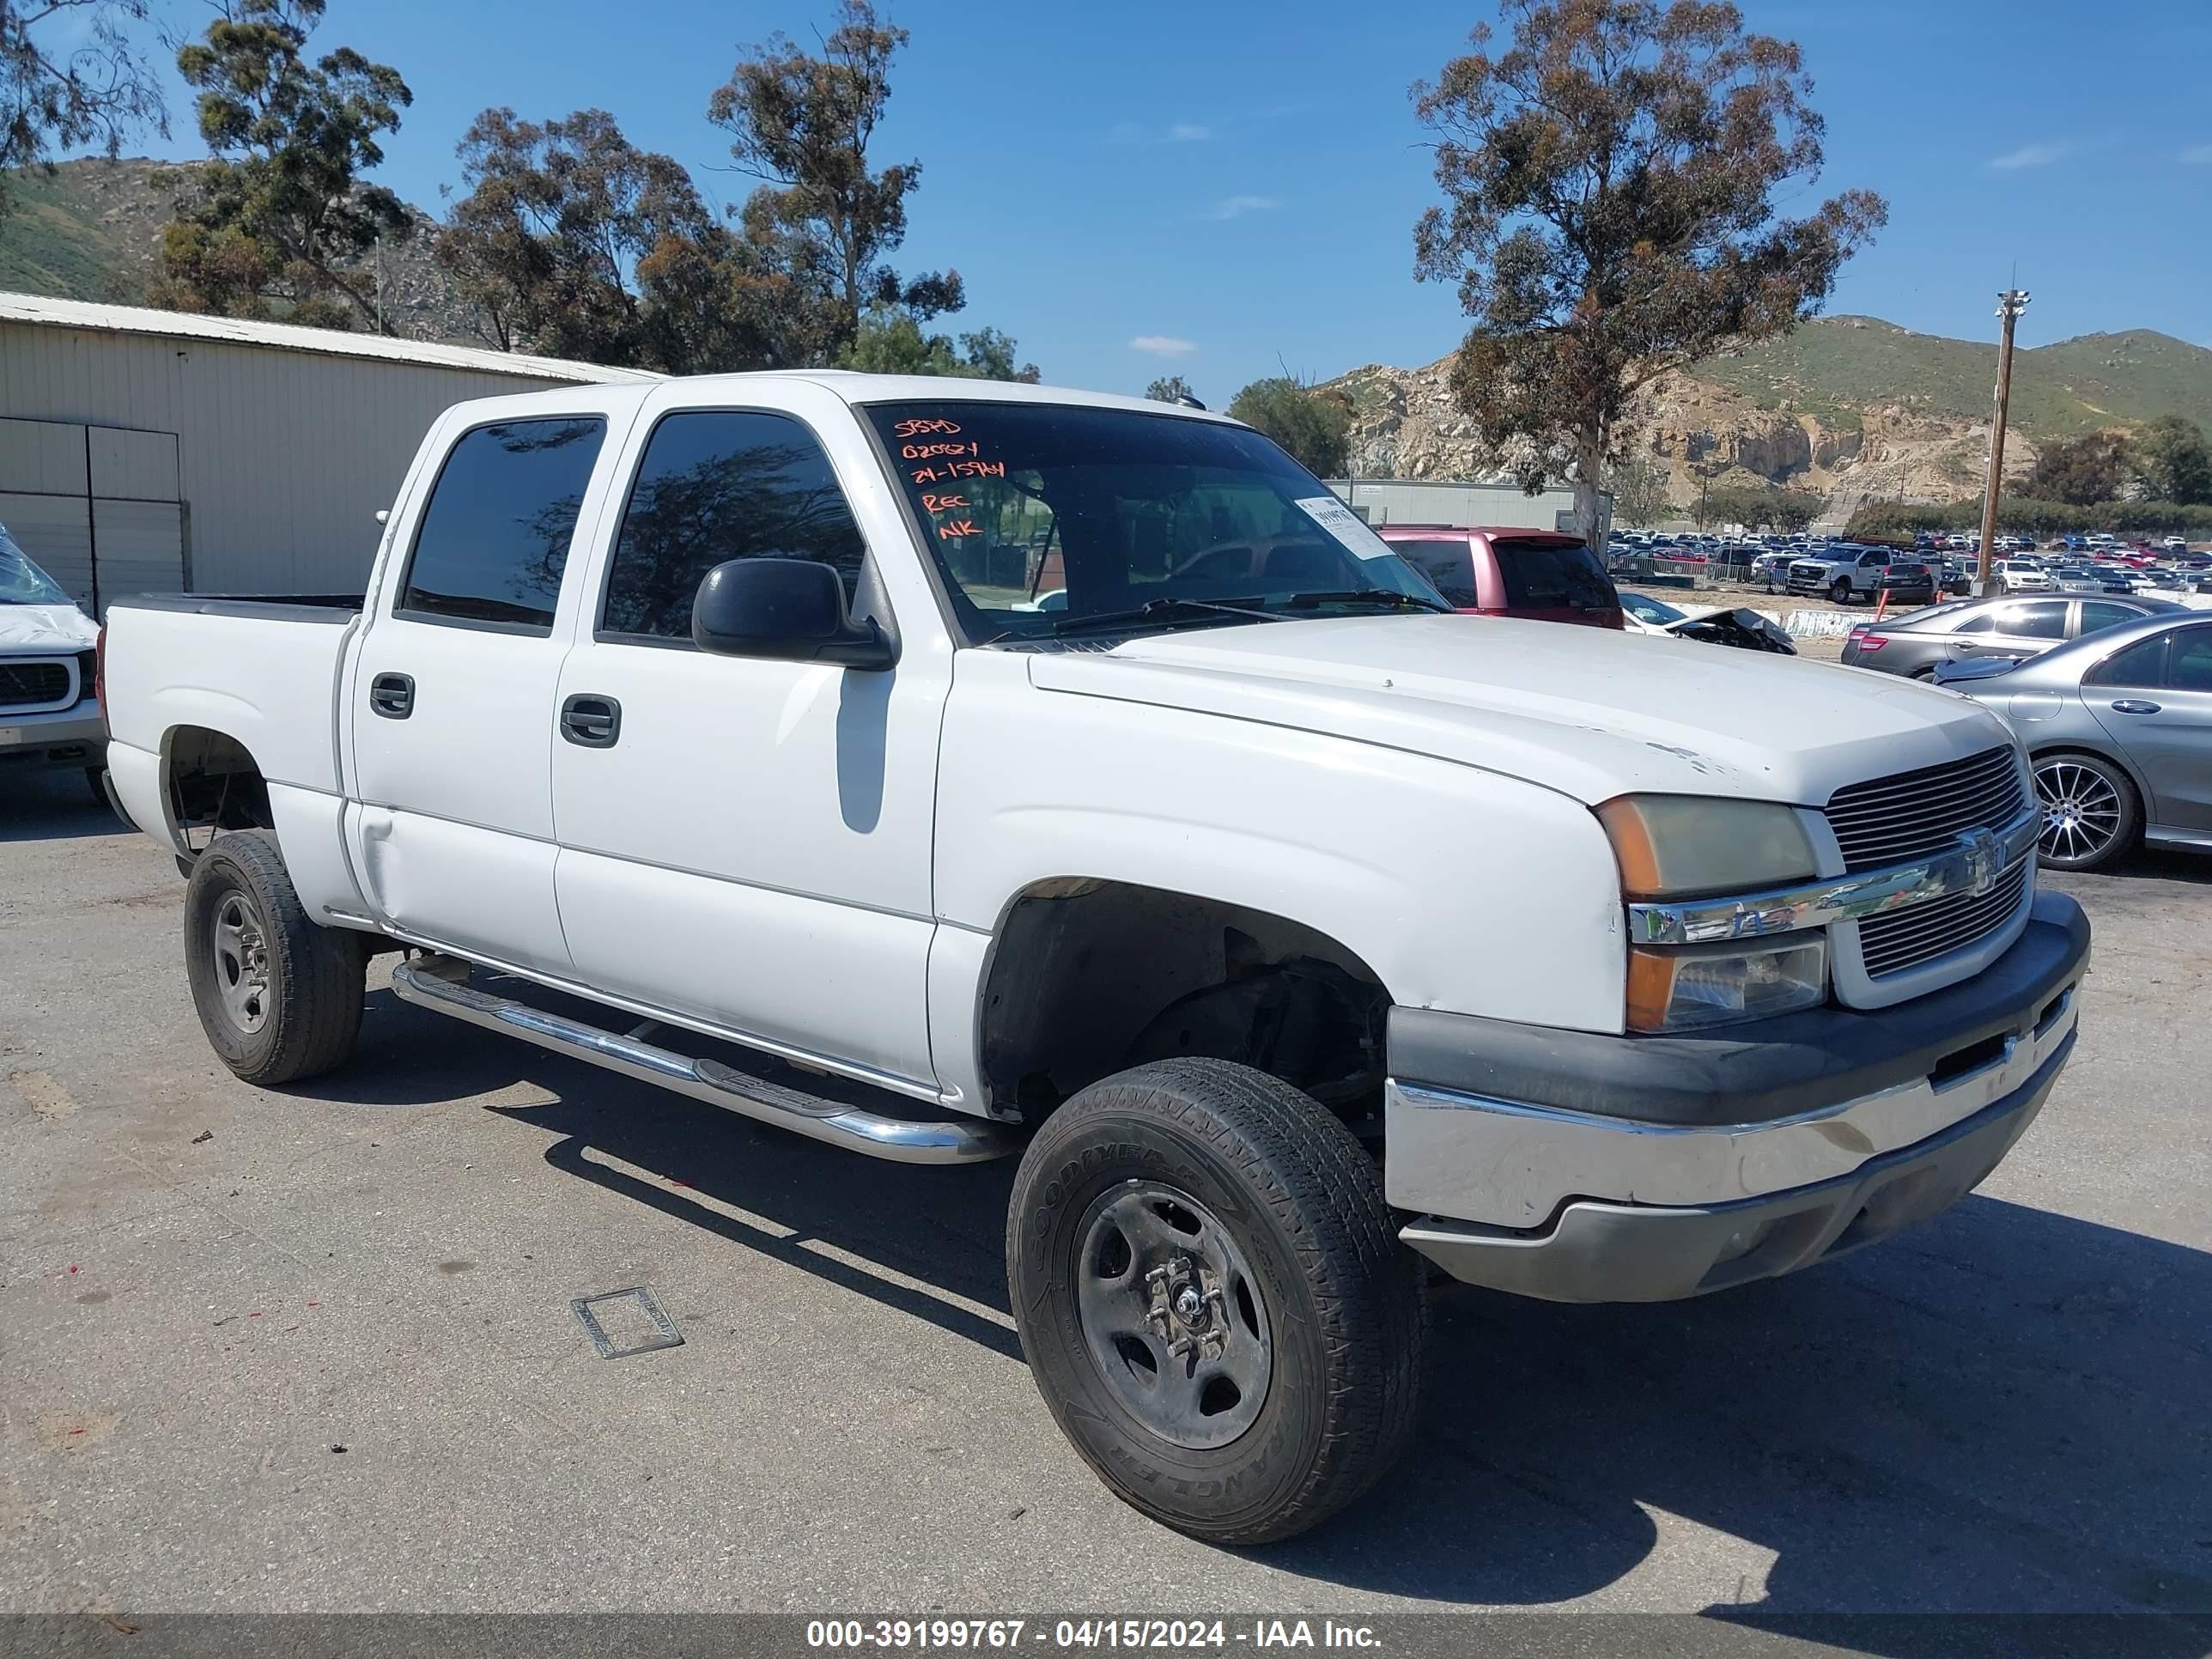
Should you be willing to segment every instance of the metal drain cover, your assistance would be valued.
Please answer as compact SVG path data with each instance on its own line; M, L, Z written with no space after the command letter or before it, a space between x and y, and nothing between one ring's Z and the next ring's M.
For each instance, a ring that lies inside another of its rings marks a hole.
M571 1300L572 1311L587 1333L599 1356L609 1360L683 1346L684 1338L647 1289L637 1286ZM619 1347L600 1319L601 1308L623 1337L641 1337Z

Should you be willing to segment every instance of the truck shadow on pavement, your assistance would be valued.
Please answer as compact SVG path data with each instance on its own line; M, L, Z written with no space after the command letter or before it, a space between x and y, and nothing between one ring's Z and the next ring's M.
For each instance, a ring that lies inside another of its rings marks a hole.
M95 801L80 769L32 770L6 766L0 769L0 843L43 842L130 834L131 830L102 799Z
M1595 1595L1643 1568L1638 1605L1701 1606L1715 1620L1815 1618L1805 1634L1867 1651L1932 1655L1964 1633L1947 1622L1869 1619L1856 1636L1833 1615L1949 1612L2130 1612L2130 1651L2202 1655L2212 1628L2212 1255L1978 1194L1885 1245L1791 1278L1680 1304L1589 1307L1547 1305L1453 1285L1440 1287L1424 1429L1407 1462L1372 1495L1317 1533L1254 1553L1268 1567L1327 1583L1449 1605L1538 1606ZM368 1079L413 1078L406 1099L452 1098L531 1079L558 1099L490 1109L560 1137L544 1154L555 1168L1018 1360L1007 1310L1001 1244L1011 1162L943 1170L902 1168L830 1148L408 1009L375 994L362 1060L330 1098L374 1101ZM1714 1565L1744 1554L1739 1539L1772 1556L1762 1577ZM805 1248L813 1240L867 1265Z

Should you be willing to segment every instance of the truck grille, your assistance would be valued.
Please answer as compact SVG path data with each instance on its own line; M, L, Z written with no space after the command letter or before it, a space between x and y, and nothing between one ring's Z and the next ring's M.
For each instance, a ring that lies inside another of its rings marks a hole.
M45 706L62 702L70 696L70 670L64 663L41 662L0 662L0 708Z
M2029 867L2025 860L2002 876L1989 893L1978 896L1962 894L1860 922L1862 963L1869 977L1878 978L1912 968L1973 944L2001 928L2014 915L2021 902Z
M1825 811L1850 873L1876 868L1949 849L1966 829L2000 827L2019 817L2027 802L2018 754L2002 745L1965 759L1847 787L1832 795ZM1863 921L1859 929L1863 966L1870 977L1896 973L1972 945L2008 922L2023 899L2028 865L2024 861L2006 872L1986 895L1961 894Z

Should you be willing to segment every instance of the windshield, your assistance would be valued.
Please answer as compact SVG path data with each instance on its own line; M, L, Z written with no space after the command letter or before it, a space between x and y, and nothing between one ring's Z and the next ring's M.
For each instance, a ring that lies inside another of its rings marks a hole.
M1639 621L1654 625L1662 625L1681 620L1686 613L1669 605L1642 594L1622 593L1620 598L1622 608Z
M0 525L0 604L72 605L70 597L29 558Z
M1321 483L1269 441L1243 427L1185 416L1103 408L946 399L867 407L969 643L1035 639L1077 631L1095 617L1094 636L1143 606L1128 628L1243 624L1281 617L1443 608L1436 592Z

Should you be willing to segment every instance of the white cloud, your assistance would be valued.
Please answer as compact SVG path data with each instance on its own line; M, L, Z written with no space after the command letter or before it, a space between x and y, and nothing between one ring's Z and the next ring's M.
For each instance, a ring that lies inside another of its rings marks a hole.
M2212 165L2212 143L2194 145L2181 151L2178 159L2185 165Z
M2076 147L2070 142L2033 143L1991 159L1988 165L1994 169L2010 170L2049 165L2066 156Z
M1212 125L1188 122L1175 122L1163 126L1129 121L1115 124L1109 134L1111 142L1121 144L1165 144L1207 141L1214 137L1216 130Z
M1200 216L1209 220L1223 221L1234 219L1248 214L1272 210L1279 205L1278 198L1254 194L1238 194L1225 198L1204 211Z
M1195 343L1181 337L1161 335L1139 335L1128 343L1133 349L1164 357L1176 357L1194 352L1198 349Z

